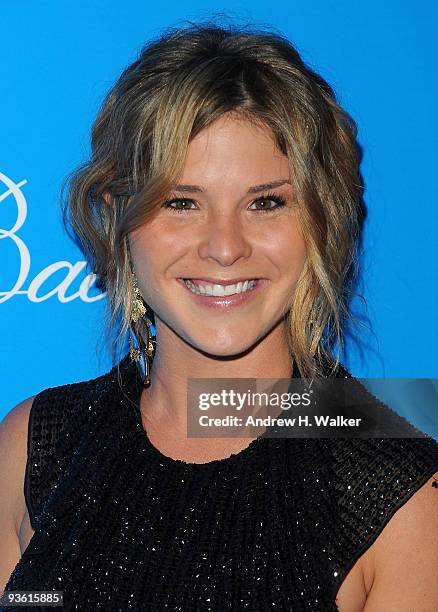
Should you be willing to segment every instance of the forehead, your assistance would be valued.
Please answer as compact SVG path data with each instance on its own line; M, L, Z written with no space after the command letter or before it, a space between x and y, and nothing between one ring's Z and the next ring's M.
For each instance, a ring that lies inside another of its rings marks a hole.
M289 165L288 158L278 149L273 132L266 124L255 123L246 119L225 114L198 134L189 144L185 161L181 182L220 182L225 180L229 184L236 180L252 183L270 182L277 179L289 177Z

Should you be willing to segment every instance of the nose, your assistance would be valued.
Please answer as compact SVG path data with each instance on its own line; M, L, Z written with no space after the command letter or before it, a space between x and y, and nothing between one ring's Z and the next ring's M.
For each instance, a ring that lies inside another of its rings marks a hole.
M198 247L198 253L201 258L206 259L210 259L222 266L230 266L240 258L246 258L251 254L252 250L248 234L243 226L241 220L236 214L223 212L218 214L210 215L208 221L206 221Z

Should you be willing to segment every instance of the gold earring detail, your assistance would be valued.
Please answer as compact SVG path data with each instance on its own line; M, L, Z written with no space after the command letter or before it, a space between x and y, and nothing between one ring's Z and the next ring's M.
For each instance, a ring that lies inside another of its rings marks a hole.
M151 332L152 321L147 316L147 307L144 302L137 284L137 280L134 273L132 273L132 283L133 297L131 307L131 318L129 344L131 361L136 363L142 379L143 385L146 387L150 385L150 374L152 362L155 351L156 341Z

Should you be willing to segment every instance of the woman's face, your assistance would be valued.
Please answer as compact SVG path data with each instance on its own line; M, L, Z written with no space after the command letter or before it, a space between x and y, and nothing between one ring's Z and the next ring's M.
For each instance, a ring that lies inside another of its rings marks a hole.
M197 349L215 356L236 355L251 348L254 344L279 327L292 301L295 287L306 257L306 247L297 219L295 196L290 182L288 159L276 148L271 131L230 114L222 116L190 142L182 174L167 206L160 209L156 217L130 235L131 254L140 290L146 302L154 310L158 345L160 334L170 331ZM280 207L275 198L283 198L285 205ZM241 284L245 280L257 280L255 284ZM189 286L182 280L189 279Z

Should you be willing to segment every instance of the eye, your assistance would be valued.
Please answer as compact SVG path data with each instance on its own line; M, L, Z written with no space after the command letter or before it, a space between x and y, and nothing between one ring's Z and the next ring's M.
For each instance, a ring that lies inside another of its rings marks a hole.
M174 199L166 200L162 206L163 208L170 209L175 212L180 213L184 213L187 211L191 210L190 205L195 203L190 199L176 198ZM173 205L181 205L181 207L177 207Z
M270 212L274 212L286 205L286 200L281 196L274 194L267 194L260 197L253 201L251 206L255 204L258 205L262 205L262 207L256 210L258 212L264 212L268 213ZM276 206L265 206L266 203L271 203L273 202Z
M261 207L257 209L251 209L264 213L274 212L283 207L286 206L286 201L284 197L274 194L266 194L255 199L250 206L256 205ZM185 213L195 209L190 206L195 204L194 200L187 198L173 198L165 201L162 206L164 208L169 209L177 213ZM268 203L274 203L274 207Z

